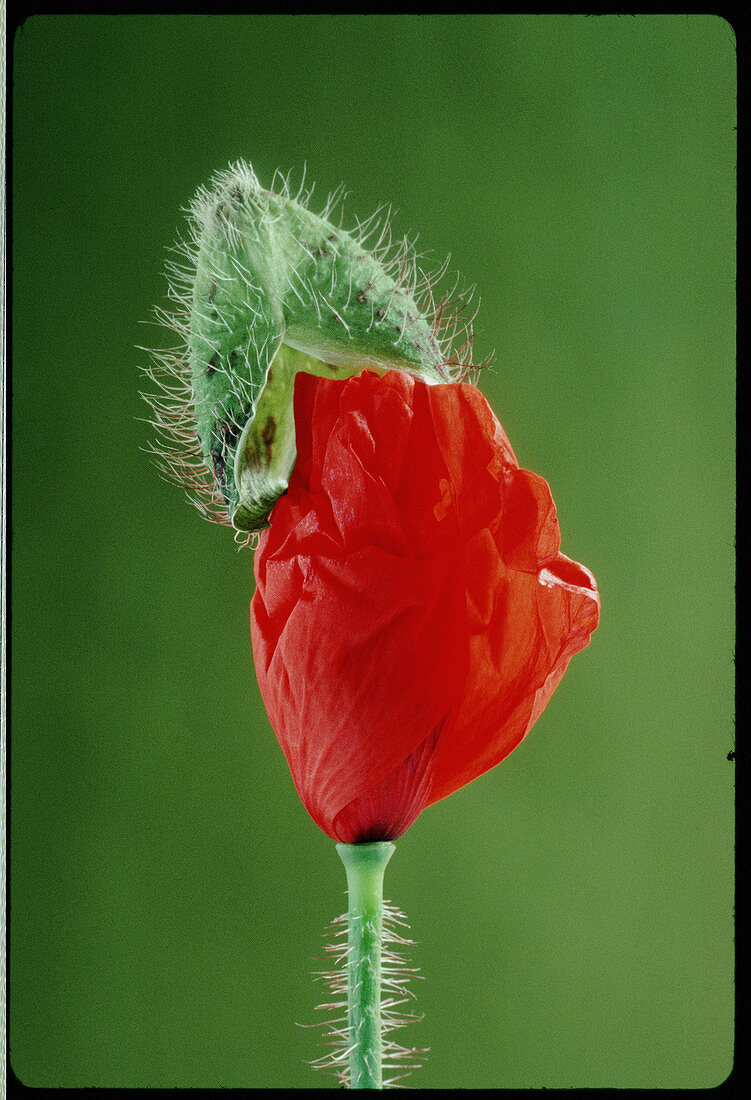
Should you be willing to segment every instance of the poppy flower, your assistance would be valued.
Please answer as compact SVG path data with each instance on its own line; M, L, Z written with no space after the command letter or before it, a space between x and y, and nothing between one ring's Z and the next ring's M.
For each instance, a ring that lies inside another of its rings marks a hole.
M396 839L423 810L495 766L521 742L541 713L574 654L586 646L599 618L599 595L591 572L560 553L560 532L550 488L540 476L520 468L504 430L480 391L468 383L428 384L406 372L364 373L343 381L298 374L295 385L296 463L286 492L276 502L255 554L256 589L251 602L251 630L258 685L302 802L322 831L347 844Z

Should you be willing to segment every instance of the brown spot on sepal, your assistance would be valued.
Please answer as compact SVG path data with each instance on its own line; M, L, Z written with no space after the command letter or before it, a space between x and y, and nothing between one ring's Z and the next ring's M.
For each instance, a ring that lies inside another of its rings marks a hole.
M265 425L261 433L261 437L265 446L266 452L266 459L267 463L271 463L271 452L276 433L276 421L273 415L269 415Z

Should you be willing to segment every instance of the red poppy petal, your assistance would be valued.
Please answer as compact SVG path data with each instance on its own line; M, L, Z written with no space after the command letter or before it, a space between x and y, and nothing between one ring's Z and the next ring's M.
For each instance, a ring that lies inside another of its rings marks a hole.
M300 795L313 818L331 837L351 843L399 836L426 805L447 795L497 763L519 743L543 709L573 653L586 645L599 615L599 599L591 573L559 553L560 534L548 483L519 466L502 428L481 393L470 385L429 385L397 371L381 376L367 372L343 382L298 375L295 394L298 458L287 493L277 502L256 554L256 589L251 608L251 626L259 686Z
M414 821L427 803L432 779L433 755L440 732L439 726L400 764L379 782L357 797L339 813L333 823L332 834L341 843L358 843L399 838Z
M475 582L467 586L471 625L469 673L460 703L442 732L436 750L435 767L429 802L441 799L496 765L521 742L541 713L574 654L586 646L599 618L599 596L591 573L562 555L537 575L508 568L486 533L468 549L467 574ZM483 604L482 595L492 591L490 601Z
M429 408L429 416L424 419L426 434L434 438L451 487L452 502L463 537L470 537L478 530L497 519L500 508L500 494L504 481L518 466L513 450L501 426L484 397L475 387L465 384L424 387L423 392Z
M259 684L273 727L285 753L301 797L314 817L329 824L347 804L386 776L399 762L404 760L439 726L461 688L467 670L462 627L464 616L463 592L455 585L456 564L451 554L425 562L397 558L371 545L342 557L298 558L292 573L289 561L265 560L265 584L260 581L253 601L251 627ZM275 586L286 587L291 605L275 643L269 641L271 617L265 606Z
M502 538L503 555L506 562L515 569L535 573L559 554L561 537L556 510L548 484L542 477L526 469L520 469L513 472L507 481L503 495Z

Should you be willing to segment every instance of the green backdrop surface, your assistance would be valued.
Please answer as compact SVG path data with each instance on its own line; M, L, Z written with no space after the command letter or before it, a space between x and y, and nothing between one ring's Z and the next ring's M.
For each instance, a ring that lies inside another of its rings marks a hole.
M558 507L564 552L593 570L603 595L602 626L576 659L530 737L500 767L424 813L400 841L387 873L386 894L410 916L423 1020L407 1038L431 1051L414 1087L709 1087L725 1079L733 1063L734 734L735 45L732 27L717 16L33 16L12 41L12 402L9 1055L14 1072L28 1086L334 1087L305 1064L322 1053L313 1023L323 929L345 906L343 866L299 802L257 691L247 626L253 562L225 529L204 522L150 464L139 346L170 342L150 321L153 305L166 306L163 266L184 222L181 209L215 170L244 157L268 186L276 167L315 182L320 206L334 186L346 184L345 225L390 202L397 234L416 233L428 267L444 258L479 290L476 357L496 356L481 382L523 464L547 477Z

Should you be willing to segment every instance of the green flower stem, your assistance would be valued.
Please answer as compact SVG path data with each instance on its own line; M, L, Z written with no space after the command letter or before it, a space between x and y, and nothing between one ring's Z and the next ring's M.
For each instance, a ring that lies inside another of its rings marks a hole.
M394 845L388 841L358 844L337 844L337 849L346 869L348 889L348 1020L350 1055L350 1088L382 1089L381 959L383 924L383 879L385 868L394 850Z

